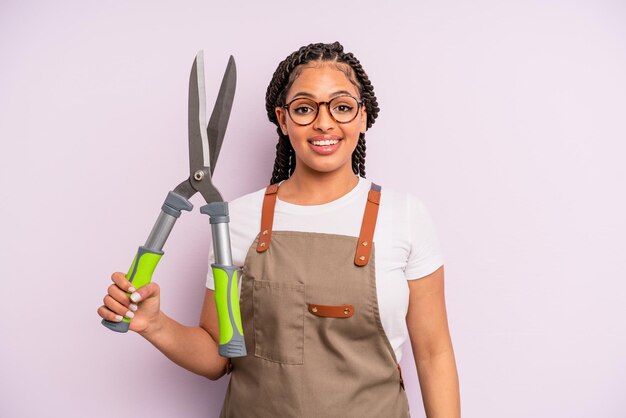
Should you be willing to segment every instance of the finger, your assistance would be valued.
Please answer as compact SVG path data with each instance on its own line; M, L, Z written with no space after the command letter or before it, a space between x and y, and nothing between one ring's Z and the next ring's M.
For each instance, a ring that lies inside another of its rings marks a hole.
M109 295L106 295L103 301L106 307L113 312L118 315L122 315L128 318L134 318L134 313L128 307L121 304Z
M122 321L123 317L122 315L118 315L113 312L110 310L105 306L101 306L97 311L100 317L111 322L118 322Z
M136 306L131 307L130 305L132 304L127 293L119 288L117 285L113 284L107 289L108 296L109 295L119 303L125 306L130 308L134 311L136 310Z
M153 296L157 296L160 294L160 290L159 286L155 283L149 283L131 294L130 297L131 300L136 303L146 299Z
M112 274L111 278L114 283L121 289L129 293L133 293L136 289L132 286L132 284L126 277L124 273L118 272L116 272Z

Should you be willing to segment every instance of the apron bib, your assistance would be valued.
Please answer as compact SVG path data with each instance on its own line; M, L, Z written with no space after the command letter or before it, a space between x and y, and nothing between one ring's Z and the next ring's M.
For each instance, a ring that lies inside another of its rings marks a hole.
M246 357L232 359L232 372L220 418L409 418L408 402L395 354L385 334L380 318L377 299L373 237L380 199L380 187L373 183L368 198L359 237L320 233L292 231L271 231L278 185L268 185L264 198L260 231L248 252L242 271L242 285L240 303L247 353Z

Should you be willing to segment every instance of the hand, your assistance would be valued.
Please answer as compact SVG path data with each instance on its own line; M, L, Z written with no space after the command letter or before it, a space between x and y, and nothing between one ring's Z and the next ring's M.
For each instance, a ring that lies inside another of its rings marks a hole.
M148 330L157 326L160 312L160 287L155 283L150 283L136 290L122 272L114 272L111 277L113 284L109 286L107 295L103 299L104 305L100 306L97 312L102 318L112 322L120 322L123 317L131 318L130 326L130 330L140 333L144 333Z

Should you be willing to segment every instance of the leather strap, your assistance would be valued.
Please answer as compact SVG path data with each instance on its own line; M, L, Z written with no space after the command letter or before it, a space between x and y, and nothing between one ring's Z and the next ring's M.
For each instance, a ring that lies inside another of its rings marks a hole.
M333 306L313 304L308 304L308 308L309 312L316 316L323 317L344 318L348 318L353 316L354 312L354 307L351 305L343 305Z
M381 191L381 187L373 183L368 194L368 198L365 209L355 255L354 263L358 266L365 266L369 261L373 239L377 218L380 201Z
M272 231L274 212L278 189L278 184L271 184L266 189L262 208L261 225L261 229L257 246L257 252L261 253L267 250L269 247Z
M369 261L380 201L381 189L379 185L372 183L369 191L356 250L354 262L357 266L365 266ZM266 189L262 208L261 225L261 229L257 246L257 252L261 253L267 250L270 244L274 217L274 210L276 202L278 189L278 184L271 184Z

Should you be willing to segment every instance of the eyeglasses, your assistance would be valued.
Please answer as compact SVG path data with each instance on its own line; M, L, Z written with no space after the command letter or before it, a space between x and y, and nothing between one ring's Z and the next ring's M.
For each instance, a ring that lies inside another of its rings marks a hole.
M335 97L329 101L323 102L317 102L308 98L297 98L282 107L286 109L292 121L297 125L304 126L311 124L315 121L319 113L319 109L322 104L326 105L332 118L338 123L348 123L354 120L358 114L359 108L363 105L363 101L348 95L344 95Z

